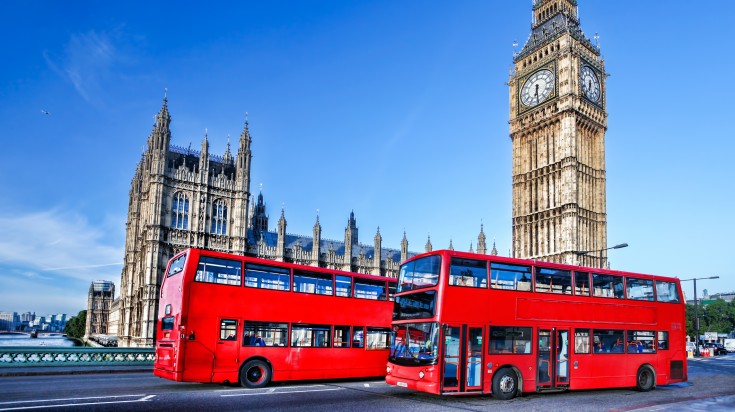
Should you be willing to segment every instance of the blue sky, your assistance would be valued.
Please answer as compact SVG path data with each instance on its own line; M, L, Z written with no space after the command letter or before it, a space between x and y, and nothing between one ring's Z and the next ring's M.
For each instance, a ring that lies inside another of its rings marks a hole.
M398 248L405 229L411 251L422 251L429 235L434 247L476 248L480 224L503 256L509 254L511 233L511 187L508 78L515 39L523 46L531 30L531 1L349 1L135 2L74 2L7 0L0 3L0 49L7 60L0 67L0 144L0 310L75 313L84 308L90 282L101 278L120 284L129 184L167 88L173 144L199 149L206 129L212 153L223 154L230 135L234 152L247 111L253 140L252 192L261 184L273 226L284 207L290 233L310 234L318 211L324 238L342 239L350 211L354 209L363 243L370 244L379 226L385 247ZM608 244L629 243L629 248L609 252L612 268L684 278L719 275L721 279L698 282L698 290L735 291L735 274L730 263L732 234L735 230L732 154L735 150L730 99L735 95L730 28L735 2L710 0L693 5L691 1L579 0L582 27L589 38L597 32L608 72L607 87L608 131L606 135Z

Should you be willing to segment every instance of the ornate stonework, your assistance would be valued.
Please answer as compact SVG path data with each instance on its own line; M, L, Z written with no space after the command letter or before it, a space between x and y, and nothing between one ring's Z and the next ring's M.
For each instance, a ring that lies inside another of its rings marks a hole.
M606 261L604 252L579 257L574 251L605 249L607 243L605 153L605 134L607 123L605 86L606 72L599 48L585 37L580 28L576 0L534 0L533 5L533 21L531 35L522 50L514 56L514 69L510 77L510 135L512 142L513 256L563 263L602 267Z
M131 185L126 233L125 258L121 278L121 295L109 317L117 322L107 330L117 329L119 347L151 347L154 341L159 289L168 260L183 249L194 247L230 253L256 256L268 259L377 275L396 277L400 262L410 256L405 232L400 251L382 247L382 239L378 229L372 245L359 244L356 218L352 212L346 226L344 242L322 239L318 215L312 237L288 234L285 214L282 210L276 230L269 231L265 203L261 192L249 214L250 196L251 137L247 120L239 141L237 155L233 158L228 144L224 156L210 155L208 137L204 136L200 151L171 145L170 118L165 98L148 140L148 145L137 166Z

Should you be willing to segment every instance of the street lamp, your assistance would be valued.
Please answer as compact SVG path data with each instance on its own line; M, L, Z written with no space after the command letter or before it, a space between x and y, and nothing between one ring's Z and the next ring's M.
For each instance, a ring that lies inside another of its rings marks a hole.
M694 321L695 325L695 356L700 357L699 344L699 329L698 308L697 285L696 281L699 280L714 279L718 279L720 276L712 276L710 277L693 278L680 280L680 282L689 281L693 281L694 291L695 316Z
M596 250L573 251L576 255L581 256L586 255L592 253L600 253L600 266L603 267L603 259L602 252L612 249L619 249L623 248L628 247L628 243L622 243L614 246L602 249Z

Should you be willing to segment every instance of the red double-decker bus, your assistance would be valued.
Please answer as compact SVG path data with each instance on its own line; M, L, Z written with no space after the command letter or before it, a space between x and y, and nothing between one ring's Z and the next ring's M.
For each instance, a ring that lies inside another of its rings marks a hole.
M263 387L271 381L346 378L384 376L389 347L392 302L396 281L387 277L365 275L195 249L188 249L170 260L161 286L154 367L155 376L177 381L198 382L238 382L247 387Z
M647 391L658 385L687 381L685 341L685 309L679 279L443 250L416 256L402 263L394 305L392 338L386 380L388 384L436 394L490 394L499 399L509 399L524 392L626 387Z

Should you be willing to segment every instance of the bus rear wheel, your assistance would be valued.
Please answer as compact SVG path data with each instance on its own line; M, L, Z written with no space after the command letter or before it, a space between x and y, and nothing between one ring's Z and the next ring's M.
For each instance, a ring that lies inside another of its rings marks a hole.
M518 388L518 378L515 372L509 368L505 368L500 370L494 375L492 383L492 396L499 400L509 400L516 396Z
M640 391L644 392L652 390L655 386L655 372L649 365L645 365L638 369L636 380L636 389Z
M251 360L244 364L240 371L240 383L243 387L254 388L261 388L267 385L271 379L271 370L268 364L261 360Z

